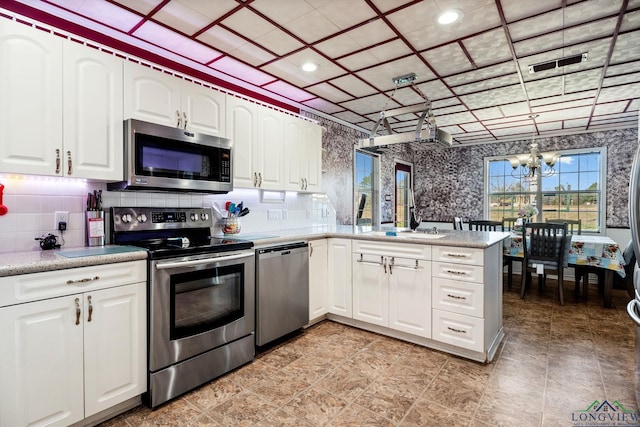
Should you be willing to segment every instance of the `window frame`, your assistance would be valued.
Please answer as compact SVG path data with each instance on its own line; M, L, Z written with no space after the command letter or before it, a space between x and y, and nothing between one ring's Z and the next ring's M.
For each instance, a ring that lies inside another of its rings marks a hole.
M381 155L364 150L362 150L354 147L353 164L353 226L379 226L381 219L381 205L380 201L381 179ZM372 207L372 215L371 224L363 225L357 224L358 205L360 194L357 179L357 154L360 153L371 157L374 159L373 166L374 179L372 181L372 195L371 199Z
M606 200L607 176L607 147L591 147L584 148L561 150L553 150L562 156L566 156L593 153L599 153L599 190L598 197L599 201L598 210L598 220L597 231L582 229L583 234L593 234L598 235L606 233L606 208L607 204ZM490 170L489 165L491 161L502 160L507 160L513 155L501 155L497 156L490 156L484 157L483 165L484 169L484 192L484 203L483 212L485 218L489 218L491 210L490 202L492 193L490 193ZM550 193L543 191L542 186L541 178L537 176L538 184L535 194L536 200L543 200L544 195ZM528 194L531 192L523 192L523 194ZM576 194L581 190L575 190ZM541 209L540 215L544 214Z

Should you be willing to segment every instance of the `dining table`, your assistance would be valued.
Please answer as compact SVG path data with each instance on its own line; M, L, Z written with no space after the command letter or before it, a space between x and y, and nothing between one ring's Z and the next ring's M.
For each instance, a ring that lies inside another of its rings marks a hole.
M611 307L613 283L613 274L617 273L620 277L624 278L626 274L623 252L618 243L609 237L598 235L583 235L573 234L565 252L565 267L584 268L585 272L604 272L604 307ZM522 233L512 232L510 236L503 241L504 247L504 254L516 258L524 258L523 238ZM588 289L587 285L588 279L585 274L583 290L583 297L586 298Z

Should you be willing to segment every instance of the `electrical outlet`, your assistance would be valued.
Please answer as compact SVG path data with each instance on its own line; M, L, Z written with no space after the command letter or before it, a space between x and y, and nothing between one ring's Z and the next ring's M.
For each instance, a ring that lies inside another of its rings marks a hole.
M268 220L282 220L282 211L277 209L270 209L267 211L268 215Z
M56 211L54 216L55 218L53 229L54 230L58 230L59 228L59 224L60 222L64 222L66 223L66 227L68 230L69 226L69 212L67 211Z

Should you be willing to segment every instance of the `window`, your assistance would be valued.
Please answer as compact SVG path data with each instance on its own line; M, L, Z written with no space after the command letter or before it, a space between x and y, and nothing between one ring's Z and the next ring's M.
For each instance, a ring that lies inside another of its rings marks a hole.
M410 196L409 194L412 188L412 169L411 165L396 161L395 166L395 225L398 227L410 227L410 213L409 208Z
M356 211L355 216L356 220L354 225L375 225L379 224L378 214L379 194L379 175L378 156L356 150L355 157L354 190Z
M582 230L588 232L600 232L604 229L605 207L604 193L605 179L604 160L606 156L606 148L595 148L597 149L560 151L561 156L555 167L557 173L546 177L537 176L532 179L513 177L510 161L502 157L485 158L485 168L487 172L485 210L491 220L501 220L505 217L517 217L519 209L530 203L540 211L534 220L543 222L550 218L573 219L582 219Z

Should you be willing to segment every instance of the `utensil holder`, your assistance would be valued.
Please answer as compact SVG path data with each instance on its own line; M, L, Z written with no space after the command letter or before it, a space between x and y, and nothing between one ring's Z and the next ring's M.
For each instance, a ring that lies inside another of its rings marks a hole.
M104 211L86 211L86 236L87 246L104 246L105 242L105 230Z
M223 234L227 235L238 234L241 230L241 226L239 218L235 217L229 218L220 218L220 224Z

